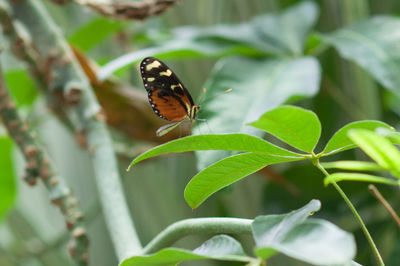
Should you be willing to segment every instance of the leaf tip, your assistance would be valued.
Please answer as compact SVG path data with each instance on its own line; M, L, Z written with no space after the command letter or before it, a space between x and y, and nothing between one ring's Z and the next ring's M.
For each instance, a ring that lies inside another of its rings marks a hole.
M135 163L135 161L134 159L126 169L126 172L129 172L131 168Z

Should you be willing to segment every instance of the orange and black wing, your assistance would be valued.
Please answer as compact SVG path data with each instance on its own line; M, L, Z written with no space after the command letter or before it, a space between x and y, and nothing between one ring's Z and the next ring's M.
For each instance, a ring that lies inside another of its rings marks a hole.
M177 77L168 66L158 59L151 57L143 59L140 65L140 70L145 88L148 93L148 100L155 113L161 118L171 121L180 121L190 116L190 113L194 104L192 99L189 93Z

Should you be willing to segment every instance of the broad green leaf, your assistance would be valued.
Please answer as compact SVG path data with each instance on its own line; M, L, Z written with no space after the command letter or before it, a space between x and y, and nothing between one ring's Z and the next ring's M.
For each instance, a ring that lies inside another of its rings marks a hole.
M344 58L348 59L358 64L366 70L379 82L385 87L394 91L400 93L400 37L400 19L396 17L386 16L377 16L338 30L332 33L322 35L322 39L327 43L334 46Z
M181 262L195 260L208 259L232 261L243 262L252 262L253 258L246 256L242 248L240 243L231 237L226 235L219 235L213 237L205 242L199 247L192 251L183 249L171 248L164 249L154 254L139 256L134 256L126 259L119 265L124 266L160 265L176 265Z
M273 47L275 46L280 47L278 49L282 50L281 54L298 55L296 56L303 54L304 48L308 34L315 24L319 14L318 6L314 2L308 1L303 1L290 7L275 15L269 15L261 16L255 19L256 30L260 33L264 41Z
M12 141L8 138L0 136L0 193L1 197L0 204L0 220L2 219L8 209L13 205L16 194L16 190L14 182L14 174L13 163L11 157L12 145L13 147Z
M365 174L357 173L342 173L338 172L340 173L335 173L331 174L324 179L324 184L327 185L333 182L346 181L356 181L365 182L380 183L390 185L400 185L399 181L394 180L386 177L382 177Z
M268 165L299 160L303 158L297 157L282 157L259 153L243 153L226 158L217 162L203 170L192 178L185 189L185 198L187 202L192 209L196 208L210 196L219 190L259 170Z
M321 165L325 168L333 168L345 170L362 171L380 171L385 170L384 168L372 162L358 161L334 161L336 162L331 162L321 163Z
M111 34L114 33L122 28L121 22L115 20L111 20L103 17L97 17L76 31L73 35L68 38L69 43L85 51L89 50L89 49L103 41L107 37Z
M324 156L333 154L342 151L354 148L357 146L347 135L350 129L364 129L373 130L380 127L392 130L394 129L390 126L380 121L368 120L364 121L359 121L350 123L346 125L337 131L328 142L324 149L322 153Z
M248 124L254 127L265 131L273 135L281 140L298 149L310 153L312 153L320 137L321 131L321 125L319 120L315 113L295 106L282 106L271 110L262 115L258 120Z
M207 123L196 123L195 134L211 131L215 133L244 132L259 135L262 133L245 124L257 120L262 114L271 109L291 100L314 95L318 91L320 79L320 67L315 58L306 57L298 59L271 58L258 60L245 58L229 58L222 60L216 65L212 74L204 87L208 89L199 117L207 119ZM198 152L198 168L201 169L222 158L229 156L232 153L222 152ZM215 97L228 88L233 88L232 92Z
M278 243L284 239L287 233L293 229L297 225L305 221L312 214L320 209L321 205L320 200L311 200L308 204L303 207L299 209L286 214L277 215L273 215L259 216L254 219L252 226L253 236L255 240L257 246L269 246L275 243Z
M379 135L374 132L368 130L360 129L355 130L351 130L348 134L350 139L352 139L361 149L381 166L386 169L392 171L394 175L400 178L400 152L389 140L384 137Z
M356 245L352 235L344 231L335 225L327 221L319 219L309 219L297 224L280 239L264 245L257 243L256 254L261 257L266 257L271 255L271 250L281 253L293 258L315 265L354 265L350 263L356 254Z
M190 136L174 140L156 147L142 154L134 159L131 163L128 169L136 163L151 157L163 154L201 150L227 150L249 152L257 152L282 156L302 156L274 145L264 140L250 135L242 134L225 134L223 135L204 135Z
M153 47L132 52L124 55L110 62L101 68L97 76L101 80L105 79L116 71L129 66L142 60L144 57L151 56L159 57L163 59L171 58L192 57L219 57L231 55L263 56L272 54L285 56L292 55L301 55L304 48L305 38L315 23L319 12L318 7L314 2L302 2L277 14L268 14L257 17L250 21L236 24L224 24L207 27L186 26L174 29L169 35L169 39L164 40Z
M37 96L37 92L35 89L35 85L30 76L28 75L26 70L8 70L5 75L6 81L10 90L11 94L15 100L18 106L28 106L32 105L35 100Z

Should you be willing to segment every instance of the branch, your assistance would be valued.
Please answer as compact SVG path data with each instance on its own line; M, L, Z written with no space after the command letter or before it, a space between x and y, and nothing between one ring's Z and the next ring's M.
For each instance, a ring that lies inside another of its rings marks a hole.
M80 5L88 7L94 11L104 16L116 19L129 20L142 20L147 18L151 16L158 15L164 12L171 6L177 3L179 0L144 0L140 2L128 1L92 0L72 0ZM63 4L70 1L68 0L50 0L57 4Z
M120 260L129 255L141 253L141 246L128 210L127 204L124 196L112 143L109 133L104 123L100 108L90 85L72 52L59 30L47 13L40 1L32 0L11 2L12 15L25 27L32 39L33 44L38 50L41 58L48 62L47 66L49 77L46 84L48 93L59 93L61 97L67 98L66 104L62 106L69 120L77 132L83 132L90 153L101 203L107 226L117 255Z
M155 252L160 249L171 245L178 240L188 235L199 234L244 234L252 234L251 223L254 221L250 219L232 218L194 218L179 221L169 226L144 247L144 254L147 254Z
M45 55L35 46L30 36L20 23L14 23L9 4L2 0L0 0L0 22L2 26L4 36L8 38L11 51L13 52L15 56L27 64L28 70L36 82L39 89L43 92L47 92L48 88L52 86L50 82L52 79L53 74L50 69L51 56ZM63 99L69 97L61 97L59 91L57 92L45 94L48 106L67 127L72 128L71 122L66 119L66 115L62 107L68 100Z
M9 134L21 150L25 158L26 162L25 174L24 179L29 185L34 185L40 177L49 192L52 203L59 207L64 217L67 228L70 232L69 252L78 265L87 265L88 261L88 240L85 228L83 224L83 214L79 208L76 200L71 194L69 188L65 185L63 181L56 173L54 167L49 158L36 142L32 133L25 122L21 120L13 102L8 93L7 86L4 79L2 70L0 65L0 117Z

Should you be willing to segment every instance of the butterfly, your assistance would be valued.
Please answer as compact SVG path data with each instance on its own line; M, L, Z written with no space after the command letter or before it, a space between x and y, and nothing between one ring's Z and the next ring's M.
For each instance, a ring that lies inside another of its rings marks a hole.
M174 122L161 127L156 131L157 136L162 136L175 128L185 121L192 121L196 119L200 106L194 104L191 95L171 69L159 59L152 57L148 57L143 59L140 65L140 70L144 86L148 94L148 100L155 114L161 118L172 122Z

